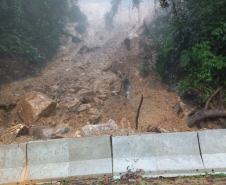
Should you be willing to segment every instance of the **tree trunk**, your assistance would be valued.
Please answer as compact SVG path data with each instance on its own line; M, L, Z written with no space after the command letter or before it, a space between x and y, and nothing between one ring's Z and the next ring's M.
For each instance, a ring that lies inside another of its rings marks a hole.
M213 109L211 110L204 110L200 111L187 119L186 121L186 125L187 123L188 127L192 127L195 123L203 119L211 117L217 118L218 117L226 117L226 110L224 109Z

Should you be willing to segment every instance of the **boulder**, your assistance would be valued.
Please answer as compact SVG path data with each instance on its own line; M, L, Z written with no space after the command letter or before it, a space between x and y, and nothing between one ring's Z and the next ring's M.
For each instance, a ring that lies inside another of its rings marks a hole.
M41 93L37 92L31 92L24 95L24 96L18 103L17 112L22 120L27 123L31 123L38 120L41 117L48 117L56 108L56 102L55 102L51 99L45 95Z
M119 129L116 123L111 119L106 123L104 124L91 125L87 125L82 128L82 129L87 135L96 134L97 134L113 130L115 130Z

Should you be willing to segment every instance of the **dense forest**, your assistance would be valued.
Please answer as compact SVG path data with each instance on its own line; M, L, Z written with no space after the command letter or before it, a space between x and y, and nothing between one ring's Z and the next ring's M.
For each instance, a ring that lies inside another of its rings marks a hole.
M215 90L220 86L226 86L226 16L225 12L226 8L226 0L201 0L197 1L193 0L161 0L160 4L162 8L156 10L155 18L149 25L148 35L156 42L158 53L156 61L157 70L166 80L169 79L178 83L178 90L182 95L187 94L194 95L199 97L199 103L204 103Z
M42 63L54 55L60 45L59 40L60 36L67 34L64 28L68 21L82 21L86 20L86 16L82 13L76 1L56 0L47 0L43 1L31 0L0 0L0 56L13 56L18 58L22 58L24 62L31 63Z

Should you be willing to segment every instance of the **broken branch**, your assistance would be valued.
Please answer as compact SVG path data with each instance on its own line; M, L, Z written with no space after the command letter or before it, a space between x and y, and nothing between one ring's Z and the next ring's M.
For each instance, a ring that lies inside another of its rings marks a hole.
M140 111L140 109L142 105L143 99L143 95L142 95L139 107L138 108L136 118L136 130L138 130L138 122Z

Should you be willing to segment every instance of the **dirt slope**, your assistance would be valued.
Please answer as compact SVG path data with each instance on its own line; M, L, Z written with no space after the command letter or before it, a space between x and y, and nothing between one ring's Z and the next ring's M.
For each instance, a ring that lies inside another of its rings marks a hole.
M120 11L116 18L114 27L111 31L104 28L103 15L110 5L104 3L92 4L81 4L82 8L89 18L89 24L87 32L83 35L79 35L74 29L76 23L68 24L68 30L74 35L79 37L83 40L80 44L71 42L71 38L62 38L62 44L61 49L52 61L49 61L47 67L43 70L39 76L29 78L2 86L0 90L0 104L17 103L27 92L34 91L42 92L50 97L55 97L58 104L58 108L55 114L48 118L43 118L34 123L27 126L36 128L39 124L48 126L61 124L72 127L75 130L81 131L81 135L84 135L81 128L89 123L89 116L87 112L77 114L65 110L61 105L68 97L79 98L87 91L92 91L93 93L85 103L89 103L101 113L103 119L98 123L104 123L111 119L115 121L120 128L135 128L135 122L136 112L142 95L145 96L141 110L139 122L139 130L146 132L149 126L158 126L173 132L178 131L182 132L198 130L196 127L191 129L186 126L183 117L175 115L174 108L180 100L179 96L172 92L168 92L168 87L162 82L160 77L155 71L154 59L149 61L152 69L151 73L148 77L144 79L140 76L139 67L142 60L146 53L151 53L155 56L154 46L151 41L140 35L142 29L138 21L138 17L136 13L129 15L128 7L120 7ZM18 116L15 108L11 111L7 112L0 110L0 126L7 128L22 122ZM121 87L122 81L119 74L126 76L131 86L130 95L132 99L128 100L126 90L123 86ZM142 6L140 17L142 21L146 16L150 17L150 7ZM104 101L104 105L99 105L92 99L107 93L107 100ZM125 38L131 38L131 49L129 52L124 43ZM53 85L59 86L62 91L61 93L55 93L52 89ZM85 46L94 50L87 52L79 53L80 49ZM112 95L112 91L117 91L121 88L121 92L116 95ZM21 141L32 140L32 137L27 137ZM82 89L76 93L70 89ZM126 118L127 121L121 122L122 118ZM20 142L19 138L16 142Z

